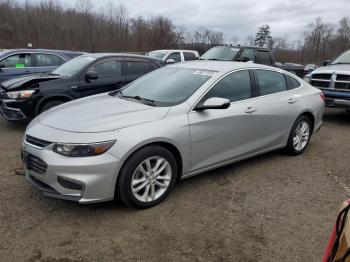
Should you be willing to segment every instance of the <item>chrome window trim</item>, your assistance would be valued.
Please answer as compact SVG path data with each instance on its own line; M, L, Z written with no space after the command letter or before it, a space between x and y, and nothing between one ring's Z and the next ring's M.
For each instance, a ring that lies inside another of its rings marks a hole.
M200 97L194 104L189 111L189 113L193 112L197 112L194 109L206 94L222 79L230 74L241 71L248 70L246 71L253 70L260 70L271 71L275 72L280 73L283 75L287 75L291 77L292 77L299 82L300 86L293 89L283 91L266 95L261 95L238 101L236 101L230 102L230 105L242 102L245 102L249 100L254 100L263 97L273 96L274 95L292 91L302 88L303 85L300 82L300 81L295 78L293 74L289 73L286 74L285 72L281 71L281 69L263 68L257 68L253 67L255 68L248 68L236 69L228 72L223 75L214 82ZM286 86L287 88L287 84L286 82Z

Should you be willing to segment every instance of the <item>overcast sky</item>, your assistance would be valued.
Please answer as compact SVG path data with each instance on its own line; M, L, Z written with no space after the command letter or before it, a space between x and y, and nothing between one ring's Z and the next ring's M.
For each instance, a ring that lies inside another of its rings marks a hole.
M271 26L272 36L288 36L290 40L298 38L302 33L306 24L310 23L318 16L322 17L324 21L336 23L344 16L350 16L350 0L241 0L135 0L113 0L114 5L123 4L127 9L130 17L134 17L140 15L148 17L154 15L162 14L172 19L175 24L179 26L184 26L190 31L202 26L215 30L223 32L227 42L233 35L237 35L243 42L248 35L255 35L257 28L263 24L268 24ZM96 10L105 5L112 0L92 0ZM74 7L75 0L56 0L69 7Z

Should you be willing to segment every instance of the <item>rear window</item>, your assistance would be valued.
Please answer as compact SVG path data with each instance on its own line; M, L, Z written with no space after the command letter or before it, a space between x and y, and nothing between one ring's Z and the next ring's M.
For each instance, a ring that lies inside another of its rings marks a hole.
M183 53L185 61L189 61L196 60L197 58L195 54L191 52L185 52Z
M267 65L271 65L272 64L271 59L269 52L265 51L257 51L256 54L256 63L261 64Z
M261 96L266 95L272 94L284 91L288 90L287 89L286 82L283 74L277 72L265 70L255 70L256 74L257 82L259 87L260 93Z
M147 73L151 71L150 70L149 63L145 62L127 62L127 74L130 75L142 75Z
M285 79L286 79L287 86L289 90L294 89L300 87L300 85L299 81L298 81L292 77L291 77L287 75L285 75Z

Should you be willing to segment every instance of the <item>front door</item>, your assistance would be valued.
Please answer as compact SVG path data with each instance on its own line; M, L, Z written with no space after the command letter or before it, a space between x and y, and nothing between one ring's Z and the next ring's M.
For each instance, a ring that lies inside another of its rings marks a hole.
M98 78L94 80L89 80L85 78L85 73L81 75L80 83L79 87L75 89L75 91L79 97L89 96L92 95L112 91L118 89L124 85L125 81L125 76L122 69L123 62L123 58L112 58L106 59L97 62L90 67L86 72L93 71L98 74Z
M256 147L256 141L259 134L258 130L259 126L256 121L254 100L250 73L247 69L240 71L231 73L220 80L204 97L200 103L212 97L228 98L231 102L230 107L226 109L212 109L201 111L190 111L189 116L191 142L191 171L195 171L206 167L248 154Z

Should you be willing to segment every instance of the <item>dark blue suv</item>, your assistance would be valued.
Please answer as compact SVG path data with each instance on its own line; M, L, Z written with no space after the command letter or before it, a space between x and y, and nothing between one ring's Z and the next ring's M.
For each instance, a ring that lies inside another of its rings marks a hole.
M81 52L67 51L54 50L42 49L14 49L12 50L8 50L0 51L0 82L15 77L28 74L39 73L43 73L50 72L67 61L84 53Z

